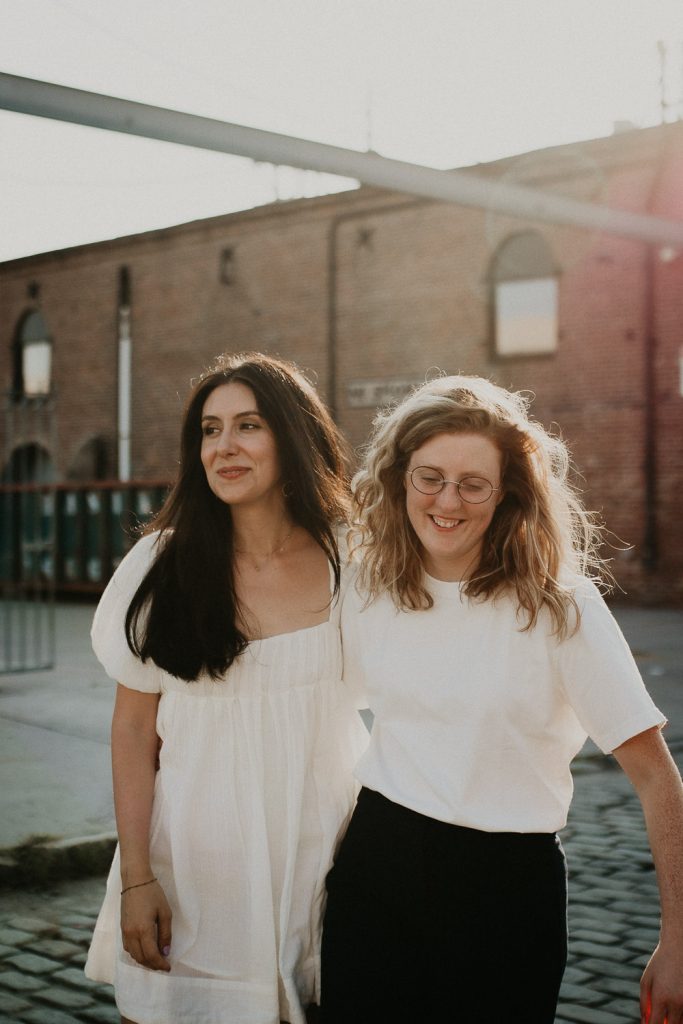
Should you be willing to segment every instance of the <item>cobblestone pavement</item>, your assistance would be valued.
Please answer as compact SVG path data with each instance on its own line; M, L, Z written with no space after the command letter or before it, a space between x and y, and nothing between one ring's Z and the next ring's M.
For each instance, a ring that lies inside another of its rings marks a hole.
M569 823L562 837L570 866L570 956L555 1024L638 1024L638 979L658 938L658 899L655 879L646 839L640 806L628 782L610 759L587 759L577 765L575 775L576 791ZM109 986L91 984L82 974L89 938L103 892L103 878L61 883L42 891L18 891L0 895L0 1024L108 1024L119 1020ZM679 765L683 762L683 739L673 746Z

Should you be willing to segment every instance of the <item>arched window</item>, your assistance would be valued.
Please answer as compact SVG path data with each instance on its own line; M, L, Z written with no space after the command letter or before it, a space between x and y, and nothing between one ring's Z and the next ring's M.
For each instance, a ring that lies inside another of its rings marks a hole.
M14 393L16 398L44 396L50 394L51 388L52 354L52 342L42 314L39 310L33 310L24 315L19 324L15 340L14 357Z
M67 472L67 480L103 480L114 476L114 444L105 437L99 436L91 438L80 447Z
M55 469L49 452L41 445L37 443L29 443L17 447L12 451L9 461L2 474L2 483L18 483L18 484L51 482L56 478Z
M499 356L524 356L553 353L557 349L558 329L558 272L549 247L541 235L535 232L524 232L511 237L501 244L492 261L490 275L493 296L495 353Z

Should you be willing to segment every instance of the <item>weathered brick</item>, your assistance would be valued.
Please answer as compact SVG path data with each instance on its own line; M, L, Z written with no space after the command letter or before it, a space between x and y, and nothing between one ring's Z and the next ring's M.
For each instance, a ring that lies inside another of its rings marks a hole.
M190 380L222 350L258 348L295 359L329 392L328 369L333 341L339 423L355 446L365 441L375 408L352 408L348 388L359 381L423 380L430 367L481 374L508 386L535 392L534 411L541 423L557 422L572 450L589 506L600 509L609 529L634 547L615 553L614 572L630 599L677 601L683 594L683 546L680 535L679 495L683 489L683 404L678 392L683 260L648 262L642 243L550 224L521 223L484 211L363 189L341 195L284 203L115 240L7 262L0 269L0 391L11 386L13 340L22 317L32 307L27 288L39 284L41 309L54 341L54 376L60 444L52 454L60 480L81 471L87 443L100 436L112 452L116 441L117 297L119 267L129 266L132 284L133 392L133 475L147 479L170 476L175 469L179 415ZM598 168L602 203L675 219L680 216L683 161L679 124L583 143L578 164L574 145L522 156L537 185L581 197L585 186L584 160ZM516 230L538 230L560 269L560 337L553 356L501 359L492 351L489 275L497 246ZM652 573L642 565L647 512L644 481L646 404L645 357L653 331L658 486L655 497L660 568ZM478 172L493 181L514 171L514 160L483 165ZM229 246L235 252L232 282L220 280L221 251ZM45 437L14 438L8 446L0 423L0 450L19 442L50 443ZM654 303L652 324L645 317L650 283ZM599 823L592 824L590 836L599 839Z

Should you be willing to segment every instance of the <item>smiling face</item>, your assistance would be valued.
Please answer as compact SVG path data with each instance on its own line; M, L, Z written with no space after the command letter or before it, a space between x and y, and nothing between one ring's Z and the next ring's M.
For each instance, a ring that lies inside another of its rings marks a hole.
M463 501L453 483L446 484L439 493L432 495L422 494L413 486L407 473L405 480L407 515L421 545L423 565L427 573L437 579L451 581L466 579L476 570L481 556L484 536L491 522L497 505L502 497L502 490L493 492L484 503L474 504ZM412 453L407 470L422 466L435 470L449 481L459 481L468 476L483 477L495 487L501 486L502 456L496 445L483 434L454 432L434 435Z
M201 459L210 489L219 499L231 505L244 505L272 500L283 501L280 487L281 475L276 443L271 428L259 412L253 390L238 381L217 386L209 395L204 404L201 423L202 427Z

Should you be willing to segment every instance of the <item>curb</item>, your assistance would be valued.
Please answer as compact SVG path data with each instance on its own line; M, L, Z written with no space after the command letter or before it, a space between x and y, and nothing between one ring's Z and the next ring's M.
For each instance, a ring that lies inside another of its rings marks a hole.
M98 835L67 839L54 839L50 837L34 837L15 847L0 850L0 887L44 886L60 880L108 873L117 842L116 834L106 833Z

